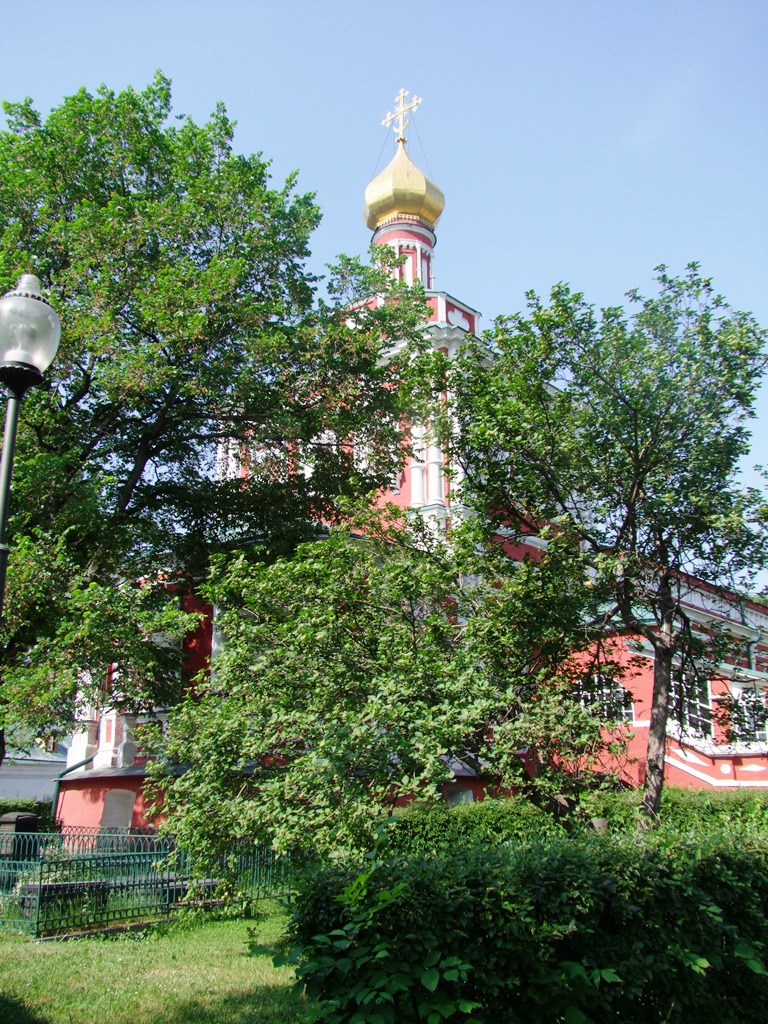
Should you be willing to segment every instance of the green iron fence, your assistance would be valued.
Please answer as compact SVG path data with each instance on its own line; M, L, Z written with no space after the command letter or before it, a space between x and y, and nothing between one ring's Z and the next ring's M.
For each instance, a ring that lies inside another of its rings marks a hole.
M0 833L0 929L26 932L36 936L62 934L100 928L133 920L158 920L185 906L212 906L218 904L225 890L246 901L286 894L288 887L288 861L259 845L245 841L234 843L230 854L203 869L194 870L189 856L178 847L174 838L147 832L82 829L40 834Z

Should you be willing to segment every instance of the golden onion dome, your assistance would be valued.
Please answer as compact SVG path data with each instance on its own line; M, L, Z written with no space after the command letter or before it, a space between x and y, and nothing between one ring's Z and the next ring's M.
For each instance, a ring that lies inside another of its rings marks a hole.
M397 148L391 163L369 183L365 191L364 216L368 228L375 231L385 223L403 216L418 219L432 229L436 226L445 205L444 194L411 160L406 150L404 141L401 137L397 142Z

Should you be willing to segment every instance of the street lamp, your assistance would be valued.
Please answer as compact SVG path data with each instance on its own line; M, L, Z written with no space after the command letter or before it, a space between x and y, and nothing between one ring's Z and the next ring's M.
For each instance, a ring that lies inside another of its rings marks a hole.
M3 611L6 573L9 550L6 544L6 527L20 403L29 387L42 381L44 372L50 365L58 350L60 335L60 322L56 313L41 293L40 283L36 275L24 274L20 279L16 289L8 292L0 301L0 381L7 389L7 407L2 452L0 459L0 619Z

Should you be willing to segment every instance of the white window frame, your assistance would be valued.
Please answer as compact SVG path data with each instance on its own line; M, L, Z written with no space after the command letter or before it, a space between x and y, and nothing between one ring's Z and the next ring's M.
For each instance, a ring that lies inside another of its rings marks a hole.
M612 677L598 673L585 680L580 699L583 707L587 710L593 710L599 714L602 719L619 723L630 724L635 721L633 694L617 680Z
M768 743L768 706L766 702L766 690L758 684L745 684L732 696L731 707L731 729L737 743L755 743L764 744Z
M679 726L682 735L690 735L699 738L714 739L714 713L710 681L690 672L678 669L673 669L670 689L669 710L669 718Z

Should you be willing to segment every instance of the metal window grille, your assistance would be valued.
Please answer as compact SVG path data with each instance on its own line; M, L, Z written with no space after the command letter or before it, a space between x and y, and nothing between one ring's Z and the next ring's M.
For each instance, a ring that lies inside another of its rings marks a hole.
M673 674L670 699L671 718L677 722L683 732L702 737L710 737L713 733L713 718L712 699L708 680L694 673L680 671Z
M734 698L731 704L731 727L736 739L743 742L768 742L768 706L766 702L766 692L760 687L744 687L738 697Z
M603 720L613 722L626 722L631 723L634 719L634 707L631 693L616 680L612 678L599 674L590 677L583 682L580 695L581 702L585 709L593 712Z

